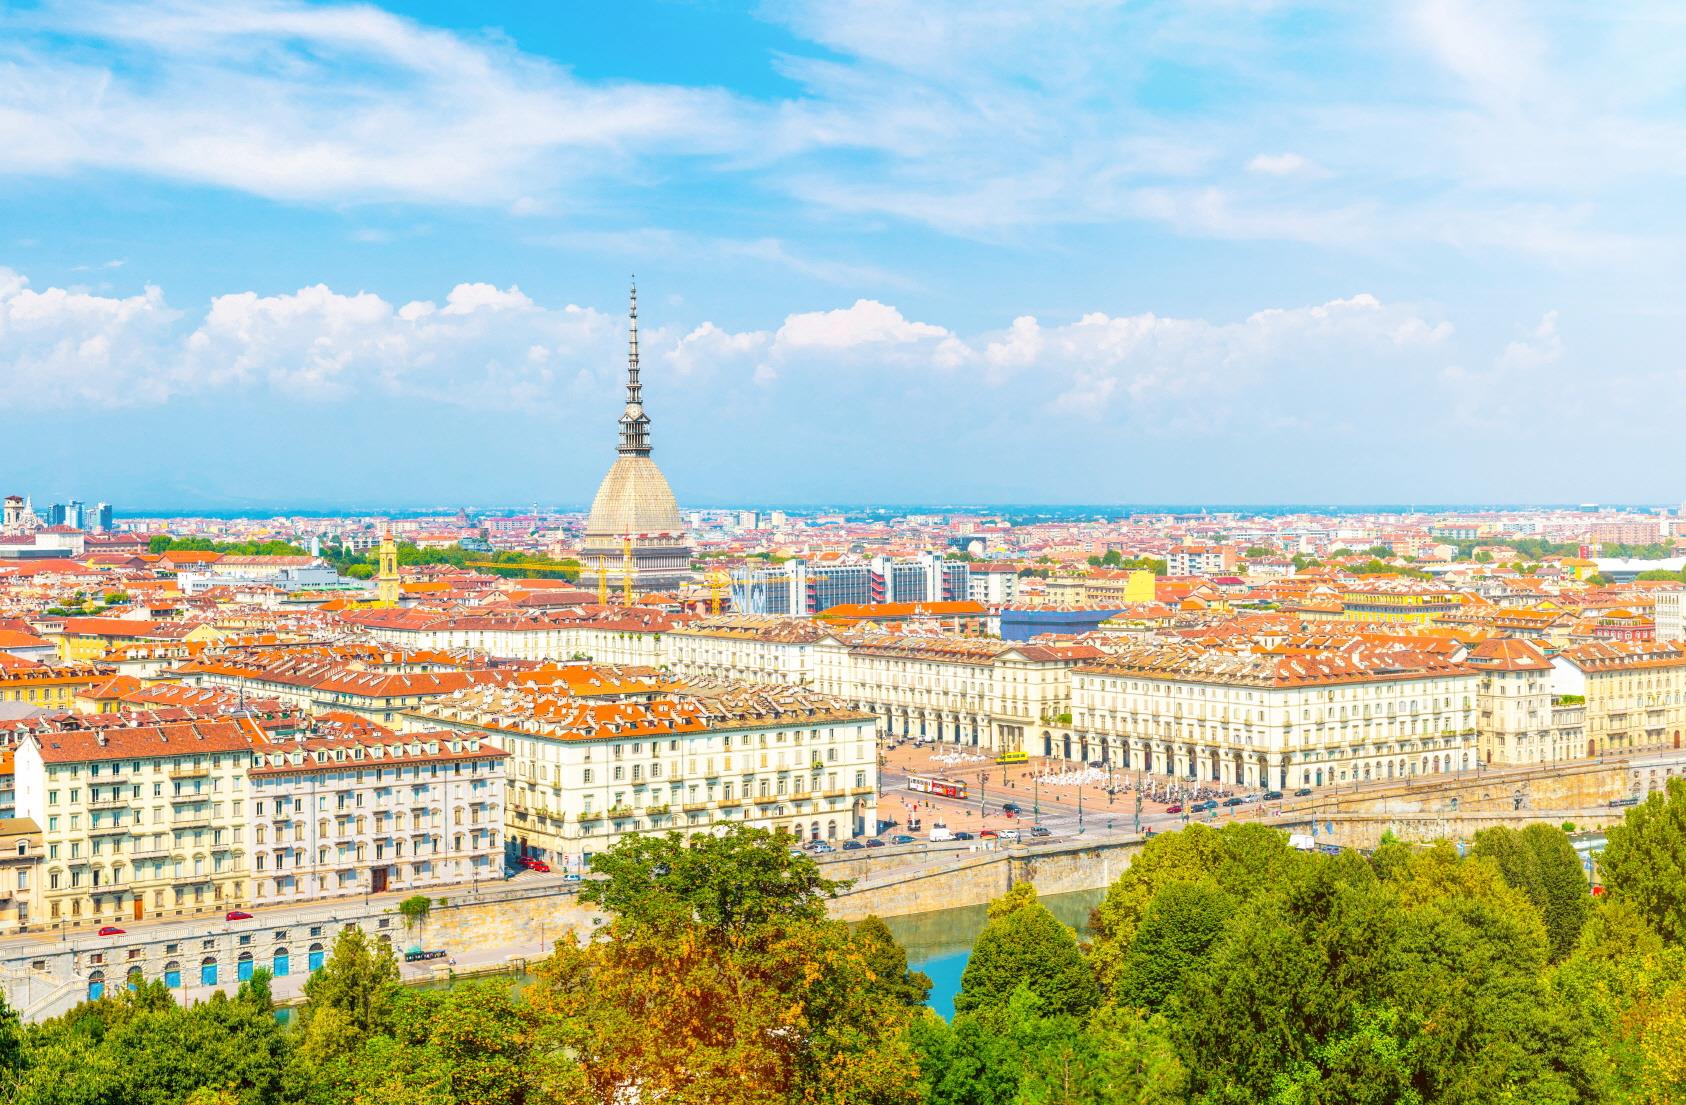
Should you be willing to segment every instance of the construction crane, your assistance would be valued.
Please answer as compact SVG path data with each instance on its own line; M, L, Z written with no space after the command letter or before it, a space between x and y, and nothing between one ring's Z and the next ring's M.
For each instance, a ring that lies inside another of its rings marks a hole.
M717 569L707 574L707 581L710 593L711 611L714 616L719 616L722 611L722 593L731 586L731 579L729 574L722 570Z

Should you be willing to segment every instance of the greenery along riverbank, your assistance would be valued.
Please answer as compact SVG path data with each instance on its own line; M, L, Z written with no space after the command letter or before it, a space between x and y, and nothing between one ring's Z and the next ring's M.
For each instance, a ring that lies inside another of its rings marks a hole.
M0 1098L28 1105L377 1105L618 1105L622 1102L879 1105L1242 1105L1488 1105L1492 1103L1670 1105L1686 1099L1686 786L1674 781L1612 830L1604 862L1605 898L1591 899L1567 838L1549 826L1481 834L1470 853L1386 843L1374 856L1298 854L1276 832L1254 825L1191 828L1156 838L1097 907L1087 947L1022 885L994 904L965 970L952 1025L922 1007L927 985L879 921L849 927L824 916L832 884L778 838L750 830L694 840L630 838L593 863L606 878L582 890L613 918L590 942L561 941L518 998L496 980L432 992L401 987L389 949L354 930L342 935L293 1026L276 1024L261 974L237 996L181 1010L159 984L91 1003L39 1027L0 1017Z

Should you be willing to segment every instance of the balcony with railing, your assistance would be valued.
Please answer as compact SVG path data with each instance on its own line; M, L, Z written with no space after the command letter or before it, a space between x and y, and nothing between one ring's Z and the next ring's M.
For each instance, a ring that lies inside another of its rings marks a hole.
M213 820L212 814L207 811L189 813L172 818L170 825L175 830L207 826L211 824Z

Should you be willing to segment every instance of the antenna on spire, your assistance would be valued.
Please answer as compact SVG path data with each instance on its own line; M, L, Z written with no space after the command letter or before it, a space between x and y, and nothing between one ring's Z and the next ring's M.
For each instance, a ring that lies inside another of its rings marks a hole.
M635 274L631 279L629 314L630 321L629 332L629 363L630 385L635 387L637 383L637 376L639 361L637 325L637 304L636 279Z
M624 456L648 456L650 451L648 436L649 420L642 407L638 345L636 280L633 276L629 298L629 334L626 407L620 422L620 436L619 453Z

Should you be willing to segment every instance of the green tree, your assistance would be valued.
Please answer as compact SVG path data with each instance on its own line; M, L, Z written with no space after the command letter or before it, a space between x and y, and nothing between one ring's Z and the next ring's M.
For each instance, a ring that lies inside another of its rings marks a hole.
M884 984L883 951L853 939L847 926L825 917L825 900L836 884L822 878L808 857L790 857L788 838L758 830L739 829L719 837L626 837L592 864L605 879L587 885L591 900L612 911L612 919L588 945L566 936L538 969L526 998L543 1026L541 1046L577 1057L586 1080L585 1100L610 1103L635 1092L642 1100L774 1102L911 1103L915 1088L912 1057L904 1030L914 1015L902 987Z
M1686 778L1668 778L1665 791L1652 791L1643 803L1629 810L1622 824L1610 828L1607 843L1599 862L1606 892L1612 901L1631 903L1646 922L1672 944L1686 943Z
M23 1064L23 1034L19 1014L6 1002L4 993L0 991L0 1088L11 1087L21 1071Z
M1245 558L1251 559L1262 558L1267 558L1280 555L1277 551L1266 547L1254 545L1249 547L1244 554Z
M1190 1070L1193 1098L1203 1102L1570 1102L1592 1100L1600 1073L1583 1025L1545 984L1546 938L1538 916L1489 864L1459 858L1449 846L1415 854L1379 880L1366 862L1352 855L1317 859L1295 870L1279 888L1254 898L1215 947L1205 969L1191 973L1173 1003L1172 1037Z
M1524 894L1539 913L1546 928L1553 961L1562 959L1575 948L1589 908L1588 886L1579 857L1562 829L1537 823L1518 831L1500 827L1476 833L1473 854L1493 860L1507 884Z
M1108 890L1090 918L1094 934L1090 957L1102 986L1111 992L1140 922L1157 891L1171 883L1209 880L1241 902L1275 885L1306 858L1287 846L1287 833L1259 825L1235 823L1216 830L1196 823L1178 832L1160 834L1151 839L1121 877Z
M1024 984L1049 1014L1083 1016L1099 1004L1099 988L1074 933L1040 903L1030 883L1020 883L990 907L990 919L973 945L954 1004L957 1013L1005 1006L1019 986Z
M882 991L904 1006L915 1010L926 1003L933 981L923 972L909 970L906 952L896 940L883 920L875 915L870 915L854 927L853 938Z
M86 1003L66 1015L28 1029L24 1072L11 1099L19 1105L75 1105L120 1102L126 1105L175 1105L192 1095L246 1105L279 1105L289 1045L260 988L243 988L241 996L232 1000L220 991L190 1009L178 1007L162 981L152 981L131 991L126 988L101 1001Z
M399 968L389 943L370 939L361 927L352 925L341 930L323 967L311 975L303 989L308 1002L300 1017L301 1047L308 1058L319 1061L352 1051L370 1036L390 1032L392 1003L401 989Z
M791 854L787 837L756 828L737 826L719 835L699 834L686 839L676 833L629 836L616 846L593 857L592 870L605 878L585 882L579 897L638 926L689 921L724 932L751 929L778 920L786 923L817 922L825 917L825 901L846 884L824 878L811 856Z
M1163 887L1153 896L1130 945L1115 990L1121 1003L1157 1011L1182 985L1189 973L1200 968L1210 948L1217 942L1237 907L1236 900L1210 880L1194 882L1175 882Z

